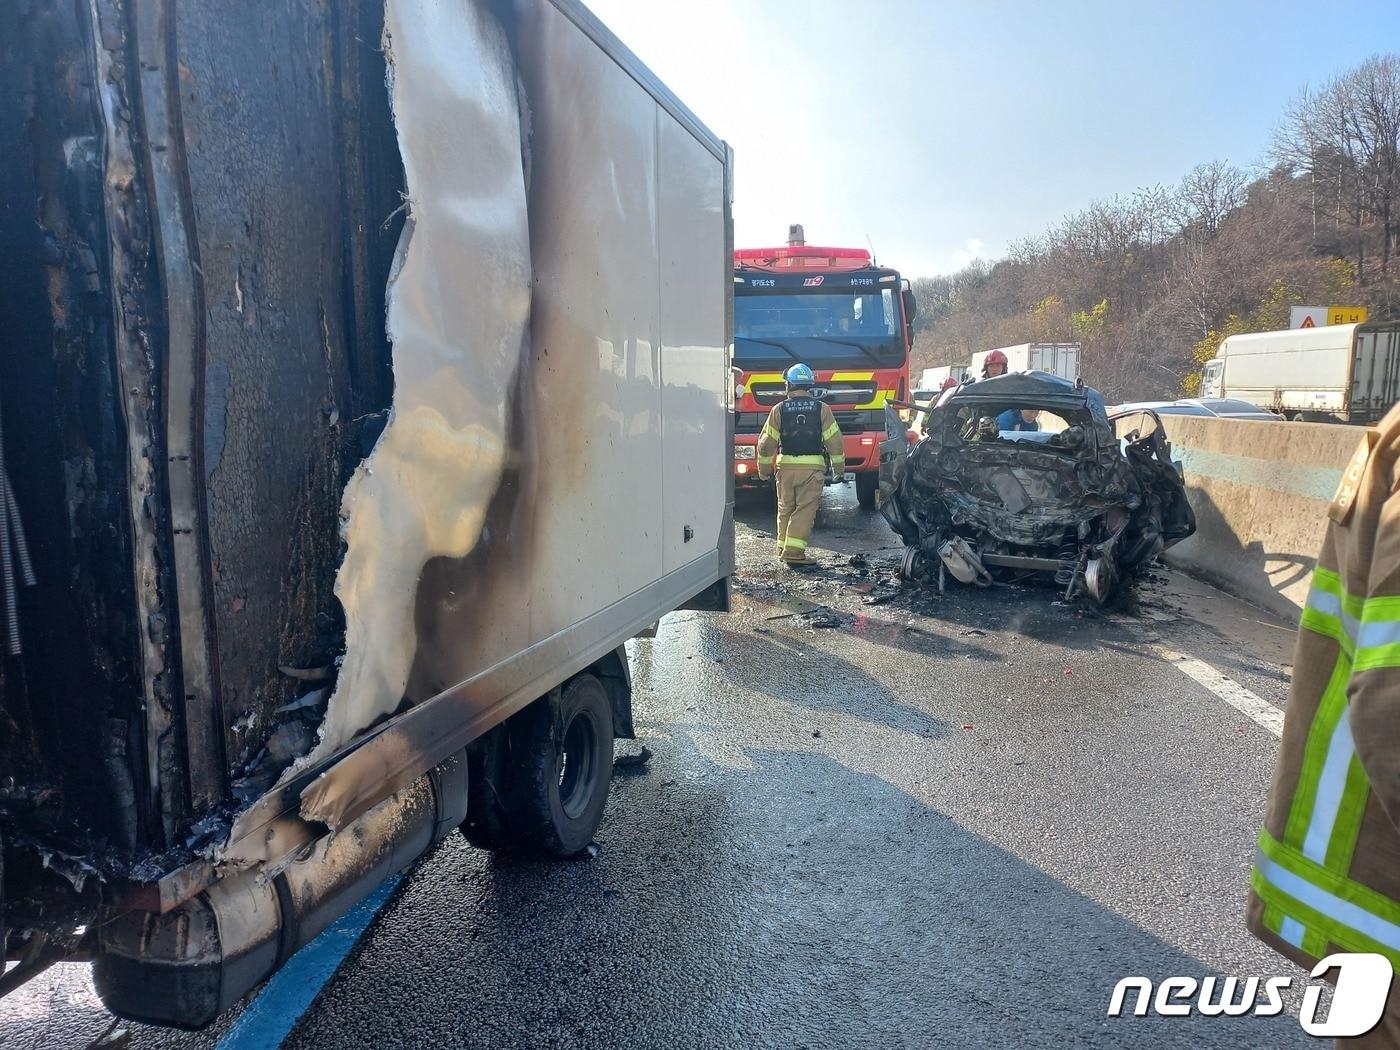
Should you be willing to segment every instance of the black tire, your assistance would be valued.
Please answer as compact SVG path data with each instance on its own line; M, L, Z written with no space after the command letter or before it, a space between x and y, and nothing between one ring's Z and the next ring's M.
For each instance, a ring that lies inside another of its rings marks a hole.
M598 679L587 673L574 677L557 693L538 700L510 720L509 812L512 837L517 847L555 857L569 857L585 849L592 841L605 809L612 773L614 736L611 702L606 689Z
M470 844L480 849L494 851L510 848L516 841L505 797L509 789L504 775L507 744L505 725L499 725L490 730L480 742L468 752L468 816L461 826L461 831Z
M855 482L857 501L860 508L870 510L876 507L879 479L878 474L874 472L863 472L855 474Z

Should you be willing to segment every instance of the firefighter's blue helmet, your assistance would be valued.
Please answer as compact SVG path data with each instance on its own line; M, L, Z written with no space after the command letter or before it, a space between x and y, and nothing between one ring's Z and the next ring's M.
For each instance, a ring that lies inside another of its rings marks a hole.
M815 377L813 371L809 366L800 363L792 366L785 372L785 379L788 386L805 388L810 387L815 383Z

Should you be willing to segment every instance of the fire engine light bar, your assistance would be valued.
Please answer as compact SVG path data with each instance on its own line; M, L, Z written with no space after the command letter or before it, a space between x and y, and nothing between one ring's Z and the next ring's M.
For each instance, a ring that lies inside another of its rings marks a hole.
M896 279L896 275L884 275L879 278L880 283L893 283Z
M870 254L866 249L858 249L803 245L796 246L750 249L735 249L734 256L736 261L773 259L819 258L869 260Z

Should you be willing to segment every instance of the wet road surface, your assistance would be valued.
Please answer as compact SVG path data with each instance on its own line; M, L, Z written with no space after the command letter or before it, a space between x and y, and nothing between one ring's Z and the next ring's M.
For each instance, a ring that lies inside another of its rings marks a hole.
M770 505L752 495L741 503L734 612L668 615L656 638L631 642L638 737L654 754L645 768L616 777L594 860L544 864L482 854L454 836L408 874L314 1003L286 1020L286 1047L479 1046L1285 1046L1305 1043L1295 1018L1106 1017L1111 990L1122 976L1302 975L1251 939L1241 924L1250 857L1272 768L1276 737L1162 659L1164 649L1197 657L1274 705L1285 699L1292 632L1251 608L1163 572L1144 585L1130 607L1106 613L1084 605L1058 606L1053 590L1010 588L937 594L899 589L893 578L901 550L878 514L859 512L850 485L827 489L813 550L825 571L800 575L775 563ZM0 1004L0 1046L85 1046L110 1024L76 965ZM277 1045L278 1027L232 1029L237 1009L203 1034L169 1033L123 1024L120 1038L129 1046Z

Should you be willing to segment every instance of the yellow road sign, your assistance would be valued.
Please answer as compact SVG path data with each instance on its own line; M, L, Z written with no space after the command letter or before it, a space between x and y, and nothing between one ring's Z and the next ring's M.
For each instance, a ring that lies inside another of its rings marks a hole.
M1329 306L1327 310L1327 324L1334 325L1357 323L1364 323L1368 316L1368 308L1361 306Z

